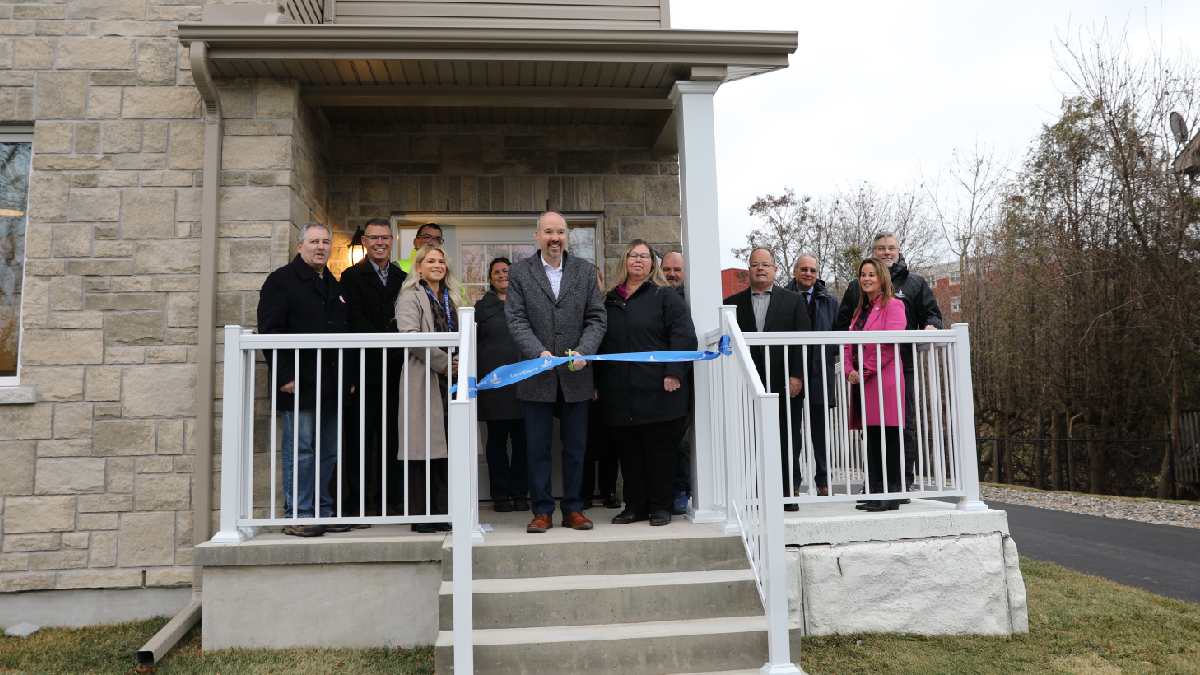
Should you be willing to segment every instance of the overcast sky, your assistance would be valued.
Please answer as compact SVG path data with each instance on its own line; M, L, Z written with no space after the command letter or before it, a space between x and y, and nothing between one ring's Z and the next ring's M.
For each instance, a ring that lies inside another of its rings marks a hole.
M1099 0L1016 2L813 2L798 0L671 0L672 28L798 31L799 47L785 70L723 85L716 97L722 267L741 266L730 252L757 223L746 211L757 196L793 187L798 193L817 195L868 180L888 189L908 184L921 171L934 175L956 147L968 148L976 142L1019 158L1044 123L1053 122L1061 101L1062 79L1055 62L1056 35L1078 37L1080 28L1107 25L1117 33L1127 25L1132 43L1141 48L1158 40L1168 54L1179 53L1190 34L1192 44L1200 33L1200 0L1166 0L1150 4Z

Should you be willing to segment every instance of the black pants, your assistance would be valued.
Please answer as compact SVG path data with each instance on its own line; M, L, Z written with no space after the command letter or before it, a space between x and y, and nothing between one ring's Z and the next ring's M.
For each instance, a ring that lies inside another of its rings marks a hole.
M671 511L673 507L674 486L678 464L678 448L679 436L686 422L686 417L674 420L648 424L610 428L611 437L619 451L622 474L624 478L624 499L626 508L641 515L660 510Z
M360 398L357 394L349 396L342 417L344 443L342 457L343 461L341 494L343 514L359 513L360 496L365 496L366 512L359 515L386 515L380 509L383 487L383 468L386 462L387 476L386 498L389 506L401 510L404 498L403 467L397 456L399 441L398 419L399 397L395 389L389 390L386 414L383 410L383 399L380 383L367 384L365 395L366 403L362 421L364 441L364 462L360 463L359 435L360 427ZM364 478L364 494L360 494L360 464ZM386 421L386 448L382 447L384 439L383 421Z
M918 451L916 436L916 404L914 388L914 370L912 364L906 364L903 370L905 389L905 409L904 422L905 426L903 434L905 453L905 487L913 484L917 461Z
M780 391L779 425L782 477L784 496L793 496L793 488L799 486L802 481L802 475L799 458L803 448L803 393L794 397L788 397L789 391ZM789 447L789 425L788 414L789 406L791 411L791 444ZM789 482L789 465L792 479Z
M681 433L678 449L678 469L674 488L676 492L691 492L691 451L690 432L694 425L694 412L688 415Z
M448 458L429 459L430 470L429 495L431 514L448 514L448 492L447 488L448 466ZM408 460L408 491L409 515L426 515L426 487L425 480L426 460Z
M826 449L827 438L826 433L826 414L827 410L823 402L817 401L809 405L810 432L815 463L815 483L819 488L828 486L827 472Z
M589 402L589 413L587 442L583 468L580 496L583 499L594 499L597 486L602 499L615 492L619 466L617 454L613 451L611 439L598 402ZM598 462L600 471L595 468ZM598 474L599 485L596 484Z
M515 419L487 421L487 429L486 458L488 466L490 493L493 500L528 496L527 476L527 444L524 418ZM510 436L512 445L511 460L509 454L509 440Z
M869 476L870 490L873 495L883 491L884 479L883 450L879 426L866 426L867 444L867 465ZM901 490L901 449L900 440L901 436L899 427L886 425L885 430L887 461L886 469L888 490L892 492L897 492Z

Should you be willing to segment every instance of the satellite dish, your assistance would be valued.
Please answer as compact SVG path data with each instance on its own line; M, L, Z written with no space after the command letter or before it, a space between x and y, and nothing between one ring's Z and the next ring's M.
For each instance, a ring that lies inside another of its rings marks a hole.
M1171 130L1177 143L1183 144L1188 142L1188 130L1187 125L1180 113L1173 111L1170 115L1170 124Z

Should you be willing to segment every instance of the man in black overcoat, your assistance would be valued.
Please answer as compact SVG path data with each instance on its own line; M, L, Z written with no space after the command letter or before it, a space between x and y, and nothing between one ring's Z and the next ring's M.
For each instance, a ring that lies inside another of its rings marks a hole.
M743 333L810 331L811 326L804 302L799 294L774 285L777 272L773 252L765 248L756 248L751 252L749 268L751 287L725 299L724 304L737 306L737 323ZM783 346L773 346L769 348L770 372L768 378L763 347L751 347L751 355L769 392L779 392L779 426L784 496L792 496L801 479L798 454L803 445L802 437L803 365L802 348L792 347L785 352ZM798 511L798 504L786 504L785 510Z
M282 472L286 517L311 518L315 516L314 483L319 481L320 518L335 516L329 485L336 469L339 389L345 398L354 391L345 378L339 387L337 349L324 349L320 359L321 389L317 391L318 362L316 349L302 349L297 373L294 350L277 350L276 409L282 413ZM300 229L296 256L291 263L272 272L261 287L257 315L258 329L261 334L345 333L347 329L347 310L343 289L326 265L332 246L332 236L328 226L310 221ZM300 536L320 536L327 531L344 531L350 528L311 525L286 527L284 533ZM343 363L343 372L355 372L358 350L347 350ZM270 369L275 359L269 349L263 353ZM293 436L298 436L298 443L293 447ZM298 494L293 505L293 488ZM318 411L321 425L317 430ZM294 468L297 480L293 486Z
M387 510L394 514L403 512L403 465L398 458L400 385L404 354L401 348L387 349L387 373L384 372L382 349L367 349L366 354L364 391L349 398L343 425L344 445L342 495L344 513L359 514L361 503L366 505L364 515L385 515L381 508L385 464ZM373 218L366 223L363 244L365 251L363 259L343 271L340 281L345 292L348 314L348 330L354 333L397 333L395 303L407 275L390 258L393 242L390 222L384 218ZM360 414L365 463L360 467ZM360 471L365 477L364 490L360 493ZM366 407L359 408L364 397Z
M910 271L898 247L896 237L891 233L878 233L874 239L872 255L881 260L888 266L896 297L904 302L906 317L906 330L936 330L942 328L942 316L935 297L928 283L920 276ZM918 450L916 442L914 372L915 357L912 346L901 346L901 356L905 386L905 427L903 432L905 452L905 485L910 488L913 484ZM856 278L849 283L840 304L838 319L833 330L840 331L848 330L861 293Z

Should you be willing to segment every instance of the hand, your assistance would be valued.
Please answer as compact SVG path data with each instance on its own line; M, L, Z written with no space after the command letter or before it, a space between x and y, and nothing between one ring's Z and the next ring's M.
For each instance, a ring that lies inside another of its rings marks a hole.
M539 358L553 358L553 356L551 352L547 351L543 351L539 356Z
M681 380L677 377L668 375L664 377L664 389L668 392L675 392L681 385Z
M860 376L858 371L851 371L847 377L848 381L853 385L859 384Z
M789 377L789 384L790 396L794 397L798 395L802 389L803 383L800 378L793 377Z
M293 394L295 391L295 382L296 381L292 380L280 387L280 391L289 394Z
M594 389L593 401L599 400L598 399L598 389Z
M938 328L932 325L929 325L925 326L924 330L938 330Z
M350 389L350 393L353 394L356 392L356 385L351 385Z
M457 375L458 358L453 358L448 369L448 376L453 377Z
M588 362L582 359L576 359L572 362L573 370L578 371L585 367ZM566 351L566 356L580 355L580 353L570 349Z

